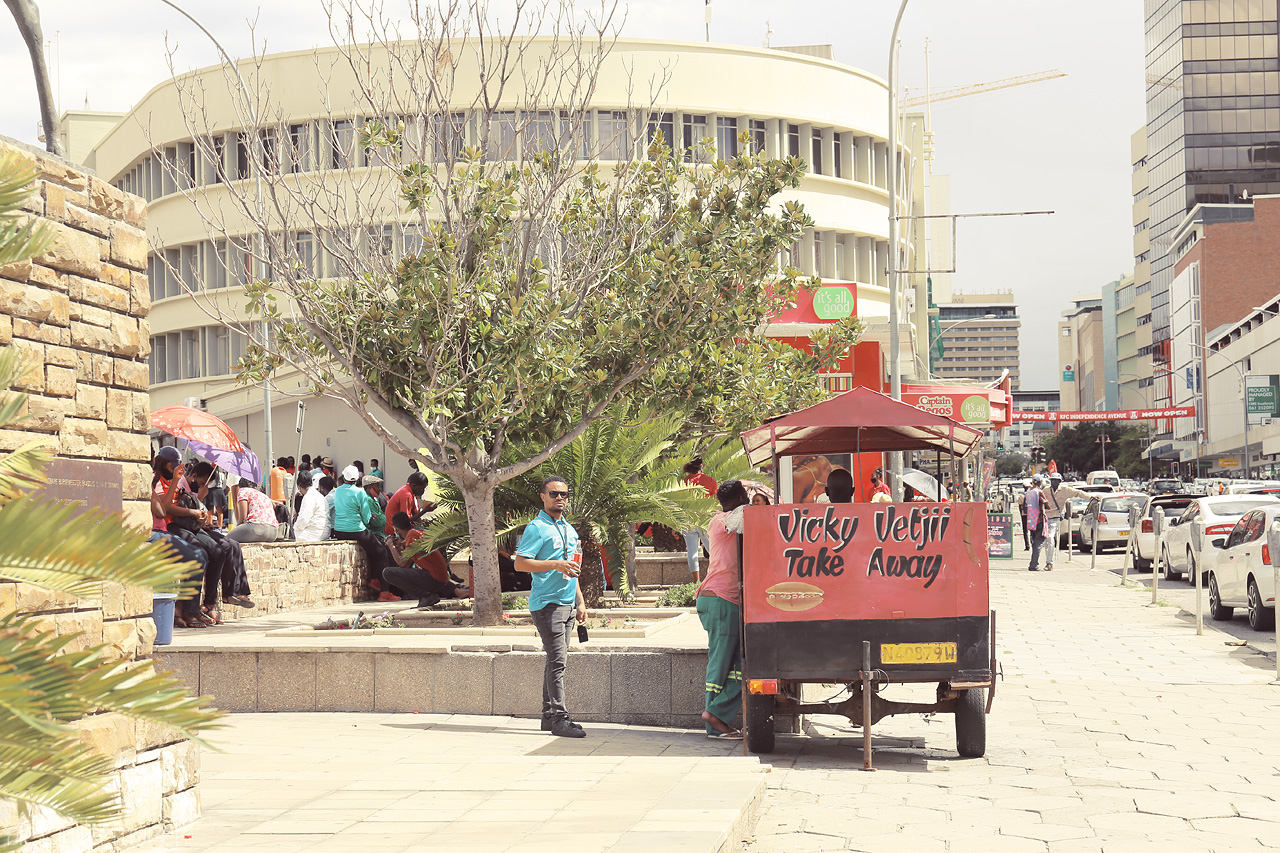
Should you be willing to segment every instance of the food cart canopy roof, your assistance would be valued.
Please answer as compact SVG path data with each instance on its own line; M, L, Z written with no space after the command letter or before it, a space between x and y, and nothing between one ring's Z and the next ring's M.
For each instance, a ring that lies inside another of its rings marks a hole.
M749 462L756 466L770 461L775 452L781 456L812 454L922 450L939 450L963 455L981 440L982 431L940 415L933 414L865 387L858 387L823 402L795 412L773 418L741 435Z

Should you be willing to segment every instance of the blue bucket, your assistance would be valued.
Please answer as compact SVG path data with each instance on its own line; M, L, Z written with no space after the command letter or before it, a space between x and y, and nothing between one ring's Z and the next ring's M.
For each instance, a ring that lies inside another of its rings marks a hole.
M172 641L175 609L177 594L153 594L152 618L157 630L155 645L169 645Z

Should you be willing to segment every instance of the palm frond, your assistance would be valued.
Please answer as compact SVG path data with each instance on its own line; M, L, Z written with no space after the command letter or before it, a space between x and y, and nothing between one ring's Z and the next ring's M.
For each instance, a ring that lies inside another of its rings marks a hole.
M35 166L18 152L6 152L0 155L0 267L41 255L53 244L55 235L47 223L41 223L24 215L20 209L32 192L32 184L36 176Z
M0 506L23 495L31 489L40 487L48 481L43 469L54 455L52 446L47 441L37 440L25 444L0 460Z
M0 513L0 576L80 596L97 594L101 581L113 581L160 592L179 592L190 567L158 543L149 544L136 532L124 527L119 517L96 509L85 510L56 501L35 497L22 497L6 503Z
M27 396L6 390L14 386L26 374L30 363L25 352L11 345L0 349L0 429L12 425L23 419L22 410Z

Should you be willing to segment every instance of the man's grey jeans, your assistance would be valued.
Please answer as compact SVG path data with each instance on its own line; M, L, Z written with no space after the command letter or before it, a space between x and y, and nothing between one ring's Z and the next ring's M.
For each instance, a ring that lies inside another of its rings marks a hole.
M542 719L551 721L569 717L566 709L563 677L566 666L571 631L576 618L576 606L550 604L530 614L539 633L546 656L544 674Z
M1046 564L1052 567L1059 539L1059 531L1061 522L1061 518L1051 518L1047 520L1047 525L1045 546Z

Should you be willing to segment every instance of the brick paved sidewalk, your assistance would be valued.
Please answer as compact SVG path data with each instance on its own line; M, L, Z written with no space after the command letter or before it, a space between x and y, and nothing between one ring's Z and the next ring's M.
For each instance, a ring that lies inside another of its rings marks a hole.
M959 759L955 753L953 718L890 717L875 726L876 773L861 772L860 732L836 716L812 718L809 736L779 735L764 812L745 850L755 853L828 850L966 853L1049 853L1242 851L1280 848L1280 686L1271 685L1273 662L1253 649L1227 644L1235 639L1208 627L1201 638L1174 607L1149 606L1149 592L1119 588L1109 569L1119 567L1119 556L1099 557L1098 571L1060 561L1052 573L1028 573L1023 559L993 564L993 604L997 610L1003 674L988 725L988 749L985 759Z

